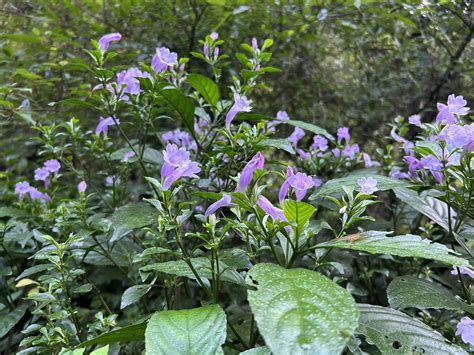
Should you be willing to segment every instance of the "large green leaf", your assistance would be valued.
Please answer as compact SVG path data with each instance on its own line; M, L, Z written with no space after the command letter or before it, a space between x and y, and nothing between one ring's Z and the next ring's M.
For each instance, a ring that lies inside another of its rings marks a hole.
M327 181L322 187L312 194L309 198L311 200L328 195L331 195L343 192L342 186L351 187L357 187L357 181L362 177L371 176L377 180L377 186L378 190L383 191L401 187L408 187L412 185L409 182L380 175L375 175L369 170L361 172L357 174L353 174L348 176Z
M151 272L162 272L168 274L195 279L195 275L194 274L186 262L182 260L170 261L161 263L157 263L145 266L140 269L140 271L145 278ZM231 268L223 262L219 263L221 273L220 280L242 285L245 285L245 281L241 275L236 270ZM212 277L211 265L210 260L204 257L200 257L191 259L191 263L201 278L207 279L211 279Z
M419 236L409 234L390 237L386 237L387 232L374 231L370 231L359 234L352 235L342 238L336 239L316 245L317 248L342 248L368 252L374 254L387 254L405 257L416 257L436 260L450 265L463 266L469 266L469 261L455 255L456 253L444 245L437 243L432 243L427 239L423 239Z
M112 344L112 343L127 342L142 341L145 339L146 321L145 321L127 326L104 333L96 337L86 341L77 346L83 347L95 345Z
M198 91L207 102L213 106L216 106L220 98L220 95L218 87L212 80L202 75L196 74L188 74L186 78L187 81L194 89Z
M292 126L301 128L307 131L309 131L315 134L316 134L325 136L333 141L334 137L324 129L320 127L310 123L296 120L289 120L283 122L291 125L293 125Z
M441 309L464 310L474 314L474 306L466 304L459 299L448 289L438 284L427 280L412 276L402 276L394 279L387 289L387 296L391 307L398 309L408 308L412 307L422 309Z
M226 316L220 305L209 305L209 306L187 310L183 310L175 311L173 310L158 312L153 315L148 324L145 335L145 341L146 353L152 355L185 354L190 355L223 354L222 347L225 341L226 335Z
M394 191L397 197L398 198L412 208L421 213L439 225L446 230L449 230L449 226L447 209L448 207L446 203L435 198L430 196L426 196L422 197L417 194L417 192L410 189L404 188L396 188Z
M113 225L114 232L111 241L115 241L119 240L134 229L140 228L151 224L157 220L158 213L154 207L147 203L143 202L138 202L140 203L129 204L122 207L115 211L111 218Z
M249 302L257 323L258 328L271 352L276 355L299 354L336 354L341 353L357 326L358 318L358 311L354 300L349 292L319 273L305 269L286 269L274 264L261 263L253 267L248 274L248 283L252 283L256 290L248 290L248 296Z
M296 153L293 147L288 140L289 139L283 138L277 138L275 139L264 139L257 144L260 146L267 147L271 147L286 151L287 152L291 154L296 154Z
M401 312L393 309L377 306L365 304L359 304L360 315L359 326L356 333L363 334L368 342L375 345L379 349L382 354L454 354L458 355L467 353L457 346L452 344L440 334L429 327L417 319L412 318Z
M24 304L9 312L6 310L0 312L0 340L4 336L18 323L25 313L28 307Z
M167 104L170 109L178 113L179 116L187 128L192 134L194 137L194 114L195 108L192 100L184 95L180 90L176 89L169 89L165 90L162 90L161 93Z
M250 349L240 353L239 355L271 355L270 349L266 346L263 346L261 347Z

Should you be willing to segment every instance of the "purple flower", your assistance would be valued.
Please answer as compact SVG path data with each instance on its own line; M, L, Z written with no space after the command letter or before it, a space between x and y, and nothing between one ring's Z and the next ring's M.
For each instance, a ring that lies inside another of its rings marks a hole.
M365 153L362 153L363 161L364 159L364 164L366 168L369 168L373 166L373 163L371 158L369 154Z
M254 52L257 52L259 48L258 47L258 43L256 38L253 38L251 43L252 45L252 49L253 47Z
M413 115L408 118L409 123L416 126L421 127L421 116L417 114Z
M179 148L173 144L168 144L163 152L164 163L161 169L161 176L163 180L163 189L168 190L174 182L183 177L199 178L196 174L200 172L201 170L198 163L190 160L189 158L190 154L185 148Z
M226 128L229 128L232 121L239 112L249 112L253 109L250 105L250 101L244 96L241 97L239 94L235 93L234 96L234 103L228 112L226 116Z
M393 139L399 143L402 143L404 148L407 153L411 153L412 152L414 147L414 143L409 141L406 139L400 136L396 133L396 127L392 128L391 133L390 133Z
M164 47L156 48L156 54L152 57L151 65L154 71L164 73L170 68L171 68L178 63L178 57L176 52L170 52L169 48Z
M179 147L184 147L191 150L197 150L197 146L196 142L188 132L179 129L175 129L177 130L167 132L162 135L162 139L165 144L173 143Z
M359 145L357 144L352 144L354 145L347 144L344 149L343 151L343 155L351 159L352 159L356 156L354 155L360 151Z
M296 197L297 200L300 201L304 198L307 192L310 188L314 187L315 183L312 177L300 172L299 172L289 178L288 179L289 185L294 189Z
M28 190L31 199L33 200L37 199L41 199L45 201L46 202L50 202L51 200L51 198L46 194L42 193L39 191L34 187L30 187L29 192Z
M311 158L311 154L307 152L306 152L302 149L297 149L297 151L299 155L302 159L307 159Z
M461 96L456 96L452 94L448 96L448 100L447 105L442 103L437 103L437 108L439 112L436 118L436 122L444 125L449 124L456 124L456 119L455 115L463 116L467 115L469 111L469 107L464 107L467 105L467 101Z
M357 183L363 193L371 195L372 194L376 191L378 190L377 187L377 183L378 183L376 179L372 177L368 177L366 178L364 177L357 180Z
M290 118L286 111L279 110L281 111L278 111L276 116L276 120L269 121L267 124L267 130L271 132L273 132L275 131L274 127L279 124L285 121L288 121Z
M438 183L442 183L443 179L443 176L441 172L443 166L440 160L436 157L432 155L429 155L429 156L422 158L420 161L424 169L426 169L430 170L433 176L436 180Z
M324 137L320 135L315 135L313 138L313 143L310 147L310 149L316 149L321 151L322 152L326 151L328 148L328 140Z
M81 181L77 186L78 192L80 193L84 193L86 191L87 187L87 185L85 181Z
M245 166L242 171L240 175L238 186L239 186L239 191L244 191L250 183L253 177L255 170L264 168L264 164L265 160L263 155L259 151Z
M406 179L410 177L407 173L403 172L402 172L399 170L393 170L389 173L389 177L396 179Z
M219 47L215 47L213 57L214 55L214 60L218 60L217 59L219 55Z
M459 267L459 270L462 275L467 275L471 278L474 279L474 271L467 267ZM458 269L457 267L453 267L453 268L451 271L451 275L458 275Z
M422 169L423 168L423 164L416 158L412 156L405 156L404 159L406 163L407 163L409 167L409 171L410 175L414 176L416 172L416 170Z
M105 137L108 133L108 127L111 126L115 125L115 122L112 117L104 118L101 115L100 120L96 128L95 134L99 137L100 133L104 133ZM120 124L120 122L117 118L116 120L117 124Z
M288 141L295 147L297 147L297 142L305 136L305 134L304 130L296 126L292 134L288 137Z
M103 54L107 51L109 46L111 42L121 40L122 37L120 33L109 33L111 34L107 34L101 37L98 42L99 49L102 53Z
M286 217L281 209L275 207L267 198L262 195L260 195L257 202L258 205L264 212L272 217L273 221L278 220L283 221L287 221Z
M209 56L209 46L207 42L205 42L203 46L203 52L205 57L208 58Z
M115 183L113 182L117 179L113 176L108 176L107 178L106 176L105 182L106 186L111 186Z
M282 203L286 196L288 192L288 190L290 186L289 182L289 178L293 176L295 174L294 173L291 167L287 167L286 179L285 180L281 186L279 192L279 202Z
M141 92L139 80L136 78L149 78L152 76L147 72L143 72L137 68L131 68L122 71L117 74L117 86L120 93L119 98L124 101L128 101L129 97L125 94L133 95L137 95ZM109 91L112 91L113 89L109 87Z
M314 187L317 188L318 188L322 185L323 181L323 180L315 176L313 176Z
M134 157L135 156L135 152L131 151L128 151L124 156L122 160L124 162L128 162L130 158Z
M465 146L469 144L472 140L472 133L468 126L459 126L455 124L445 127L439 137L441 139L448 143L449 146L453 148L460 148Z
M338 143L341 143L344 139L346 142L346 143L350 141L350 137L349 128L347 127L339 127L337 133Z
M49 172L54 173L59 171L61 166L59 162L55 159L53 159L46 161L44 164L44 168L48 170Z
M34 179L36 181L46 181L48 178L50 174L50 172L48 169L44 168L39 168L35 170L35 174Z
M457 336L461 336L462 341L467 344L474 346L474 320L468 317L462 317L460 322L458 323L457 328L455 335Z
M215 41L219 38L219 34L216 32L212 32L210 35L211 39L214 41Z
M339 148L335 147L337 148L335 148L331 150L334 155L336 158L340 157L341 152Z
M210 205L205 212L205 217L207 217L212 214L213 214L219 209L225 207L229 207L236 206L232 203L232 199L231 196L227 194L223 194L223 197L219 200Z
M29 193L31 187L29 183L25 181L23 181L15 184L15 193L18 194L21 199L23 198L25 194Z

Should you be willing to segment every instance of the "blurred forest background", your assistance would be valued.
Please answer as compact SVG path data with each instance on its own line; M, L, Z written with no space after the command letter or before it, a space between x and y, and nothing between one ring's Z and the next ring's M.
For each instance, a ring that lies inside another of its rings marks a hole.
M37 134L30 127L33 122L63 122L75 116L85 125L96 126L98 115L86 108L51 104L67 98L86 98L95 82L91 74L76 64L78 59L89 60L82 48L91 48L90 41L110 32L120 32L124 38L114 48L121 54L109 64L126 67L149 63L156 47L167 46L181 57L190 56L189 71L202 72L209 70L201 62L189 55L189 51L201 51L199 41L212 31L217 31L225 42L221 49L233 62L242 42L250 43L252 37L274 39L272 65L281 69L279 73L268 74L254 96L254 112L274 116L279 109L285 109L292 118L311 122L331 130L342 124L350 126L362 145L382 139L390 129L386 125L398 115L407 116L419 112L425 121L433 119L437 101L445 101L449 93L463 95L471 104L474 97L474 51L472 38L474 31L473 7L470 0L406 0L207 0L26 0L16 1L2 0L0 6L0 171L14 161L17 169L21 169L22 163L14 160L35 156L35 143L26 139ZM226 84L234 73L224 70L221 91L227 96Z

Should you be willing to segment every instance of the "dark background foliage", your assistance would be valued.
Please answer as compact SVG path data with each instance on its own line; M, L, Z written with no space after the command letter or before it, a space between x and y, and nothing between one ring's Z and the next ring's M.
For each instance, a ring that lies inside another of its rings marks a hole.
M424 120L432 120L436 101L444 101L448 94L455 92L472 101L474 61L472 41L474 30L471 1L412 1L296 0L267 1L229 0L142 0L85 0L79 1L37 0L33 1L5 1L0 6L0 46L2 53L0 64L0 149L3 153L0 163L8 165L20 157L27 158L35 155L34 144L27 148L26 137L37 134L28 128L31 122L63 122L74 115L83 123L97 124L97 114L78 107L50 104L67 98L87 96L91 89L91 75L76 64L78 57L88 60L82 49L91 47L90 40L97 39L105 33L119 31L123 36L122 42L116 46L121 58L111 64L125 67L149 62L156 47L164 45L183 56L200 49L199 41L212 31L217 31L226 42L221 50L233 60L240 44L254 37L260 40L269 37L274 39L272 65L281 69L280 73L268 75L253 97L256 112L274 116L279 109L286 109L292 118L309 121L332 130L342 124L349 125L362 143L380 142L387 130L385 124L398 115L421 113ZM206 68L197 60L191 57L190 71L204 72ZM233 73L224 70L223 89ZM17 170L23 164L15 164Z

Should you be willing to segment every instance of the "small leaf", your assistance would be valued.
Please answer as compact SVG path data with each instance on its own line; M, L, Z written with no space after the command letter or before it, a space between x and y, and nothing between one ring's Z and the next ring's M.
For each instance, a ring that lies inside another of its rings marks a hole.
M170 109L178 113L179 116L183 122L186 127L191 133L194 137L194 114L195 108L192 100L184 95L180 90L176 89L168 89L166 90L162 90L161 93L167 104Z
M354 300L349 292L319 273L305 269L286 269L274 264L261 263L253 267L249 272L247 278L248 283L256 287L256 291L248 290L248 299L259 330L272 353L276 355L301 354L325 354L329 355L341 353L357 327L359 314Z
M372 254L386 254L407 257L416 257L440 261L450 265L461 266L468 266L469 262L463 258L453 255L458 253L456 253L442 244L434 243L427 239L423 239L419 236L409 234L390 237L386 236L387 232L373 231L370 231L359 234L352 235L342 238L336 239L316 245L317 248L342 248L368 252Z
M264 139L258 143L259 146L268 147L273 147L278 149L283 150L291 154L296 154L296 153L293 147L288 140L289 139L283 138L278 138L276 139Z
M429 327L422 322L399 311L384 307L366 304L359 304L360 315L359 326L356 332L364 335L369 343L374 345L379 349L382 354L454 354L459 355L467 353L457 346L452 344L440 334Z
M202 75L196 74L188 74L186 78L187 81L193 88L199 92L202 96L210 105L215 107L220 98L219 90L216 84L210 79Z
M334 140L334 137L324 129L318 126L306 122L294 120L289 120L284 122L284 123L292 125L292 126L301 128L307 131L309 131L315 134L323 135L329 139Z
M250 349L240 353L239 355L271 355L270 349L266 346L263 346L261 347Z
M307 203L299 201L295 201L287 199L283 204L283 211L285 216L288 220L289 223L293 222L297 224L299 231L306 224L314 213L316 209L311 205Z
M146 329L145 338L145 348L147 354L161 355L176 354L203 355L223 354L222 347L226 338L226 316L220 305L209 305L209 306L187 310L182 310L176 311L172 310L159 312L155 313L150 320Z
M27 309L28 308L26 304L22 304L14 309L13 311L9 312L4 311L0 312L0 339L6 335L20 320L24 315Z
M122 207L115 211L111 218L114 231L111 240L112 242L120 240L122 238L134 229L141 228L151 224L157 220L158 214L155 208L148 203L140 202L139 203L129 204Z
M110 331L106 333L100 335L92 339L85 341L77 346L83 347L95 345L100 345L116 343L123 342L142 341L145 339L146 321L134 324Z
M392 281L387 289L387 295L390 306L397 309L410 308L412 307L422 309L439 309L464 310L474 314L474 306L466 304L459 299L448 289L434 282L412 276L401 276L396 278Z
M123 309L130 305L139 301L141 297L142 297L147 294L150 290L152 286L150 285L137 285L130 287L124 291L121 301L120 309Z

